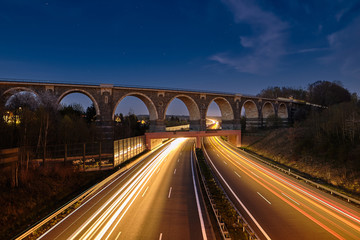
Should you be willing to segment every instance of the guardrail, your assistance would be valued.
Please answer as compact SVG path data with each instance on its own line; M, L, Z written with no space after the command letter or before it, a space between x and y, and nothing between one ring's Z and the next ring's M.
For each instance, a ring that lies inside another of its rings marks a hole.
M216 218L218 225L219 228L221 232L223 239L231 239L231 238L227 229L224 223L222 222L221 221L221 217L218 211L215 207L216 207L216 204L215 204L208 187L205 181L204 177L201 172L197 157L195 149L195 145L194 144L193 151L194 155L196 164L199 170L200 178L204 187L207 197L211 205L211 207Z
M337 191L323 185L315 182L299 175L294 173L289 169L287 170L274 164L270 163L267 161L258 157L257 156L243 150L236 148L228 143L226 142L225 142L227 145L233 149L242 151L247 155L257 159L258 160L274 168L298 179L300 179L306 182L307 183L317 187L317 188L322 189L328 191L332 195L336 195L345 199L349 202L352 202L357 204L360 205L360 201L356 199L341 193Z
M224 239L231 239L229 235L229 233L225 225L221 220L221 216L219 214L213 199L211 198L211 194L209 191L209 189L206 184L203 176L199 170L201 178L201 179L204 186L205 190L213 211L216 217L218 225L221 231L221 233ZM246 220L236 208L225 192L221 185L216 178L214 179L217 181L218 187L219 185L222 189L224 194L228 200L233 206L237 213L237 221L242 227L243 232L246 232L249 237L249 240L254 240L259 239L256 234ZM195 147L194 145L195 161L196 163L199 169L200 169L197 157L196 154ZM205 160L205 163L209 168L212 173L213 177L215 175L214 174L212 170Z

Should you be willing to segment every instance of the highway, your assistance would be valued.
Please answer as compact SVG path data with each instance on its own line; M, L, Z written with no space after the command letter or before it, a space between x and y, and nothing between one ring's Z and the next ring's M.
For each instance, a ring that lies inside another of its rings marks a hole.
M40 239L148 239L213 239L213 233L205 211L201 196L198 194L199 188L197 181L193 162L192 151L194 143L194 139L176 139L165 146L155 151L128 171L118 176L103 188L91 196L78 208L68 216L40 237Z
M230 146L221 139L214 137L204 139L204 154L208 159L209 164L217 175L219 180L238 210L247 220L258 236L263 239L360 239L360 208L359 208L299 181L264 164L240 150Z

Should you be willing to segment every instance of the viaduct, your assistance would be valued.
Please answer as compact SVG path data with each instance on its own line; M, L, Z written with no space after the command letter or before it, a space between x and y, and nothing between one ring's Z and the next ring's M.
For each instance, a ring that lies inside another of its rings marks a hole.
M0 104L5 104L10 97L18 92L30 92L41 98L44 96L50 97L58 105L65 96L72 93L80 93L84 94L90 98L94 104L97 116L97 126L102 129L103 138L109 139L113 139L113 126L115 111L119 103L127 96L134 96L143 101L149 111L150 123L150 132L165 132L165 127L164 122L167 109L170 103L176 98L180 99L186 106L189 112L190 122L190 131L206 131L206 116L209 105L214 101L218 106L221 112L221 117L222 121L221 126L223 130L241 130L241 125L240 121L242 108L245 113L247 127L260 127L265 125L268 117L274 115L280 118L285 124L292 121L294 109L300 107L306 103L285 99L270 99L251 96L244 96L239 94L186 90L118 86L107 84L93 85L75 84L33 82L0 81Z

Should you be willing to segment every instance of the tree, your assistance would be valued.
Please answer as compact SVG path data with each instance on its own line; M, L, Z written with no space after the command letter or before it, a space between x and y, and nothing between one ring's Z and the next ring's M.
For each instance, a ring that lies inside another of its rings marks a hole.
M324 106L329 106L340 103L344 102L348 102L352 100L350 92L347 89L343 88L341 82L318 81L308 86L308 101L311 103L318 104Z
M95 121L96 119L96 110L93 102L92 105L86 109L85 117L88 124Z
M274 87L269 87L265 89L261 90L261 92L257 95L258 97L269 98L275 99L279 97L287 98L292 97L296 99L303 100L305 100L307 94L305 90L299 88L299 89L292 88L288 87L280 87L276 86Z

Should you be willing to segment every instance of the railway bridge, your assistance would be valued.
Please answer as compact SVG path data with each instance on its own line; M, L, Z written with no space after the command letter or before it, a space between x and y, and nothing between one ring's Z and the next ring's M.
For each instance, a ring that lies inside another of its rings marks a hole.
M96 110L97 120L97 126L102 130L104 139L113 139L113 127L115 111L119 103L127 96L133 96L138 98L143 101L147 108L149 113L150 123L150 132L165 132L165 127L164 122L167 109L171 102L176 98L180 99L186 106L189 112L190 124L190 131L206 131L206 117L207 111L211 103L214 102L218 105L221 113L221 126L223 130L237 130L241 129L241 115L246 116L246 127L260 127L265 125L269 116L275 116L281 119L285 124L292 121L294 109L304 106L305 103L284 99L270 99L252 96L247 96L238 94L204 91L173 89L140 87L120 86L109 84L102 84L98 85L58 83L34 82L0 81L0 92L1 104L5 104L10 97L18 92L30 92L41 98L45 95L50 97L58 106L62 99L69 94L74 93L80 93L84 94L90 98L94 104Z

